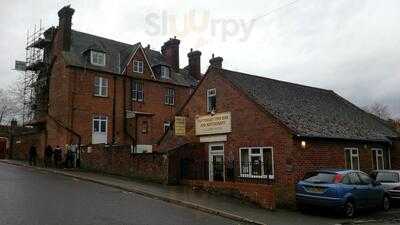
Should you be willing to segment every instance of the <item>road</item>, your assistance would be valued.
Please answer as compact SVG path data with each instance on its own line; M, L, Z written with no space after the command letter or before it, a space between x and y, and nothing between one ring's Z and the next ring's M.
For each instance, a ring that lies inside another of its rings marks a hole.
M238 222L202 212L153 199L97 184L83 181L31 168L21 167L0 163L0 225L7 225L93 225L145 225L158 224L169 225L186 224L191 225L218 224L239 224Z

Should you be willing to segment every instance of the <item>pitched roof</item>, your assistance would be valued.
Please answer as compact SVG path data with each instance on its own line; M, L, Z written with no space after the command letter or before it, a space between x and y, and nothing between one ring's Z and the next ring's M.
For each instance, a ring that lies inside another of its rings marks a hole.
M63 52L64 58L67 64L75 66L88 68L111 73L120 74L123 70L123 69L130 59L131 54L141 47L140 42L132 45L101 37L85 33L78 31L72 30L71 39L72 37L71 47L69 52ZM193 86L196 84L196 80L189 75L187 71L182 70L178 73L171 73L171 79L165 82L186 86ZM151 66L162 65L170 66L166 63L164 56L160 52L146 48L144 50ZM90 64L88 55L90 50L94 50L104 52L106 53L106 66L104 67L97 66Z
M298 135L303 137L347 139L355 140L376 141L389 141L389 138L398 137L398 135L390 128L367 113L332 91L266 78L223 69L218 69L211 69L220 74L234 85L242 90L253 100L263 108L277 118Z

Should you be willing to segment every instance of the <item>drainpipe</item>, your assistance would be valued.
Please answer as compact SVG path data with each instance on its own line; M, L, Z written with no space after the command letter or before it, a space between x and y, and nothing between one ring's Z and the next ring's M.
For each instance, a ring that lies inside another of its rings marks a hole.
M116 143L115 142L115 125L116 121L115 117L116 111L116 76L113 76L113 112L112 110L113 117L112 122L113 120L112 129L112 144Z

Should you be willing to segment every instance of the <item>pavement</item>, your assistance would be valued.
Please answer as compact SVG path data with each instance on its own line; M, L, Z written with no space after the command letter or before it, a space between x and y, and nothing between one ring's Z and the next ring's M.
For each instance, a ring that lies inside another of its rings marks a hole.
M49 168L31 167L25 162L9 160L0 160L0 165L6 163L33 170L70 177L77 180L94 182L99 186L105 186L131 194L135 196L140 196L157 201L162 202L196 211L221 218L231 221L227 224L265 224L272 225L295 224L325 225L334 225L341 224L345 225L362 224L372 225L379 224L386 224L400 223L400 209L395 209L388 212L367 212L360 214L360 217L350 220L344 219L337 215L324 211L317 210L308 214L304 214L294 211L280 209L272 211L260 208L254 205L242 202L236 199L224 196L211 195L205 192L193 190L189 187L185 186L168 186L107 175L74 170L64 170ZM186 223L176 223L180 225ZM202 223L205 224L213 224L211 223Z

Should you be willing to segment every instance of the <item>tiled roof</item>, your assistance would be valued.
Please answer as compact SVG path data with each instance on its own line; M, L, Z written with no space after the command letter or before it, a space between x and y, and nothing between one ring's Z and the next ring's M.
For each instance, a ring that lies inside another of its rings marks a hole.
M389 141L389 138L399 137L390 127L375 118L332 91L266 78L223 69L213 68L214 72L221 74L225 79L229 80L232 84L245 92L254 101L277 118L284 124L298 135L305 137L328 138L360 140L373 141Z
M73 30L72 31L72 40L71 47L69 52L63 52L63 56L67 64L75 66L88 68L111 73L120 74L122 73L123 69L130 59L132 52L136 51L136 49L140 47L140 42L132 45L93 35ZM178 73L171 73L171 79L166 80L166 82L185 86L192 86L196 85L196 80L191 77L186 70L182 70ZM159 52L148 48L144 48L148 60L151 66L164 65L170 66L165 61L164 56ZM104 67L97 66L90 64L90 58L84 54L89 54L89 50L94 50L104 52L106 53L106 66Z

